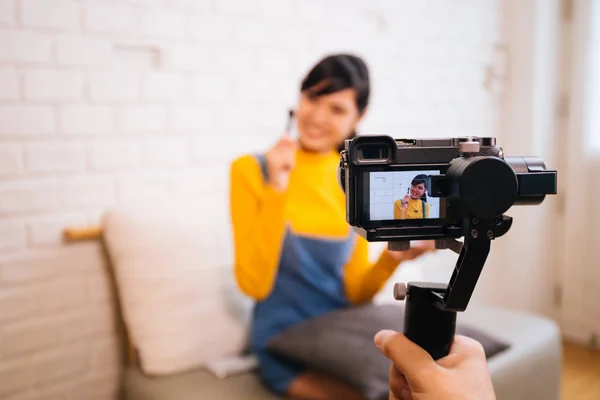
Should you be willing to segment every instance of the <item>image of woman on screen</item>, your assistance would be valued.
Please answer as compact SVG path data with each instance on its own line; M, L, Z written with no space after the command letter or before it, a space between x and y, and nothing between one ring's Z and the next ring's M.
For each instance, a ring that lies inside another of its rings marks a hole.
M416 219L429 218L429 205L427 202L426 194L427 190L427 175L419 174L412 180L409 194L405 195L404 198L396 200L394 203L394 219Z

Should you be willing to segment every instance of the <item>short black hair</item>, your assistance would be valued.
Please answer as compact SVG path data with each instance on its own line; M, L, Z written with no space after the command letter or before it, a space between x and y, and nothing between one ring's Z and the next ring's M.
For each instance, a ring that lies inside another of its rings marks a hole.
M309 91L317 85L321 84L323 85L309 95L317 97L322 95L334 93L346 89L352 89L356 90L356 104L358 109L361 114L365 111L369 101L370 91L370 81L368 68L364 60L357 56L350 54L334 54L326 57L319 61L308 73L301 83L301 92L305 92Z
M427 175L423 174L420 174L414 177L411 183L411 186L414 186L423 183L426 189L427 187Z
M302 93L306 93L312 98L341 91L347 89L354 89L356 93L356 105L361 116L365 111L369 102L370 92L370 79L368 67L363 59L355 55L351 54L342 53L327 56L314 65L302 81L300 89ZM357 133L353 131L349 138L355 137ZM343 150L343 142L338 150Z

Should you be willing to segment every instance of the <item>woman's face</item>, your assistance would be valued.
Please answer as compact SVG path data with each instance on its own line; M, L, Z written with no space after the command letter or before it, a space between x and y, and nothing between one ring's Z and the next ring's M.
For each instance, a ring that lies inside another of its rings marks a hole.
M311 98L308 93L302 93L297 112L297 117L299 140L301 147L309 151L318 152L326 152L334 150L348 137L355 128L361 116L356 105L355 91L351 88L333 93Z
M414 199L418 199L422 197L425 194L426 190L424 183L420 183L416 185L412 185L410 191L411 197Z

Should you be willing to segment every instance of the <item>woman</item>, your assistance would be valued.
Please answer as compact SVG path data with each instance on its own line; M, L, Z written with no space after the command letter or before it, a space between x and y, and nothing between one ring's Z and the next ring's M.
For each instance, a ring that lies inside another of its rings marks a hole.
M394 219L418 219L429 218L429 206L426 195L427 187L427 176L423 174L419 174L411 181L410 194L405 195L403 199L399 199L394 202Z
M245 155L235 160L231 166L230 196L235 252L235 274L238 285L245 294L256 300L253 316L251 338L252 349L259 358L261 375L268 387L278 393L304 399L361 399L360 395L348 385L322 373L307 370L301 366L273 355L266 350L266 343L279 333L293 325L326 312L370 301L402 261L413 259L433 247L417 247L405 252L384 251L373 265L368 260L368 243L352 231L345 218L345 196L337 180L337 167L339 163L339 149L344 140L355 135L355 130L366 111L370 91L369 74L365 63L356 56L341 54L323 58L303 79L297 113L298 141L284 136L262 156Z

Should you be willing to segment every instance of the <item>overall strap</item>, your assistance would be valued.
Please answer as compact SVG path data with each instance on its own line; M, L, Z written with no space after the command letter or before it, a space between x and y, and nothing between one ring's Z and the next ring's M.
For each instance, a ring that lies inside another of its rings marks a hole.
M266 158L264 154L255 154L255 157L259 163L262 174L263 180L266 181L268 176Z

